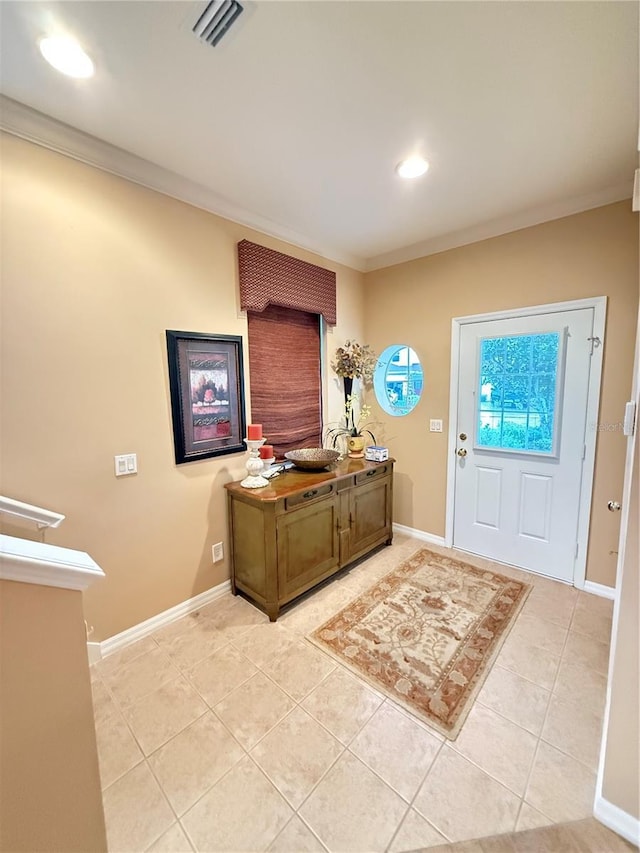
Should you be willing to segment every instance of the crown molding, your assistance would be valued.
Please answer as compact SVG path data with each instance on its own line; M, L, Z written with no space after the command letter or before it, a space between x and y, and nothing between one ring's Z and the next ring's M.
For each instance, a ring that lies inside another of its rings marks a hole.
M599 207L632 198L633 182L629 181L600 191L528 210L473 226L467 229L445 234L396 250L367 259L365 273L463 246L590 210Z
M165 195L275 238L334 262L362 272L366 268L364 258L331 250L298 233L236 205L203 186L131 153L52 118L22 103L0 94L0 129L8 133Z
M361 272L368 272L413 260L582 212L633 197L633 181L590 194L539 207L435 237L395 250L368 258L344 253L319 245L307 237L238 206L205 187L164 168L52 118L4 95L0 95L0 129L6 132L142 186L151 189L329 260Z

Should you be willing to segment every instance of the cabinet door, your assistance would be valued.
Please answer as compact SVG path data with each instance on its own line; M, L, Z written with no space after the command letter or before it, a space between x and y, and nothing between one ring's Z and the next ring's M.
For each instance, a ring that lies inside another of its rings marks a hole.
M391 477L385 476L379 480L355 486L350 493L349 532L349 560L355 559L372 547L391 538L391 505L392 497L391 493L392 483Z
M328 498L286 513L278 518L277 527L278 571L278 598L280 603L289 600L312 586L335 571L339 565L338 519L338 497L333 495Z

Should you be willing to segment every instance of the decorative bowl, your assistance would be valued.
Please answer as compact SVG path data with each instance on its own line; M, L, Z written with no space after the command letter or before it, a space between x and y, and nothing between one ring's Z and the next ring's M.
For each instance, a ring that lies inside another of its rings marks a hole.
M320 448L305 448L297 450L291 451L284 454L286 459L294 463L295 466L303 469L316 470L320 470L327 467L338 459L340 455L339 451Z

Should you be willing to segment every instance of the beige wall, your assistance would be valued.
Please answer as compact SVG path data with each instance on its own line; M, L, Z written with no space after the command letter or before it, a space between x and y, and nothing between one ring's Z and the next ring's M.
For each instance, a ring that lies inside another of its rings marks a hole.
M461 316L600 295L608 296L607 323L599 423L619 423L630 388L638 297L638 232L630 202L623 202L366 274L365 332L367 341L379 351L394 343L410 344L422 359L425 375L425 394L413 413L404 418L390 418L375 405L375 413L384 426L384 437L397 461L395 521L432 534L444 536L450 369L451 318ZM586 575L591 581L614 586L619 518L606 510L607 499L620 499L626 443L620 431L598 432L590 543ZM445 431L440 435L428 431L429 418L443 418Z
M0 666L2 685L0 700L0 850L12 853L19 851L58 851L83 853L107 851L82 606L82 594L77 591L0 580Z
M223 483L244 476L244 454L178 466L174 464L164 333L167 328L244 336L247 418L251 418L245 317L238 307L236 242L244 237L337 271L339 326L327 331L327 356L350 336L367 341L379 350L393 342L410 342L425 361L426 395L414 414L405 419L389 419L383 437L398 460L395 521L436 534L444 534L446 436L427 432L429 417L448 417L450 317L600 294L610 296L600 422L619 421L629 385L636 305L637 236L628 203L613 205L363 276L317 256L18 139L2 137L2 275L3 279L1 485L4 494L66 513L67 519L46 541L88 551L108 575L85 595L86 617L96 630L92 638L100 641L228 578L228 562L211 565L211 544L227 540ZM618 432L599 432L589 579L613 584L619 520L605 509L606 500L620 496L625 442ZM139 475L116 479L113 472L114 454L138 452ZM339 418L342 397L339 381L326 371L327 420ZM415 476L417 458L427 475Z
M243 453L177 466L174 462L165 337L165 329L243 335L248 420L250 415L246 320L238 305L236 244L243 237L337 271L339 325L327 333L328 353L350 336L362 337L363 298L361 274L200 210L13 137L2 137L2 274L3 280L2 373L2 494L62 512L68 517L60 529L47 533L47 541L89 552L108 576L85 594L86 619L95 627L94 640L103 640L223 581L230 574L227 560L212 566L211 544L224 540L228 552L224 483L245 476ZM114 478L114 454L137 452L138 476ZM338 390L328 380L331 404L339 406Z
M613 647L613 665L610 686L610 707L604 758L602 795L605 799L636 819L640 820L640 652L639 644L640 626L640 425L637 424L628 508L629 516L618 601L617 631ZM640 323L637 355L635 399L640 404Z

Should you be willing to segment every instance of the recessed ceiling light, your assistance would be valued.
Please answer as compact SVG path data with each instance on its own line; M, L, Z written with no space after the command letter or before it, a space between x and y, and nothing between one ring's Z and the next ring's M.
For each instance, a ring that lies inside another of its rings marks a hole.
M94 72L93 62L74 39L64 36L53 36L41 39L39 43L40 50L44 58L55 68L66 75L78 78L87 78L92 76Z
M398 175L404 178L415 178L425 174L429 167L429 163L425 159L418 155L414 155L400 162L396 168Z

